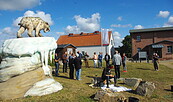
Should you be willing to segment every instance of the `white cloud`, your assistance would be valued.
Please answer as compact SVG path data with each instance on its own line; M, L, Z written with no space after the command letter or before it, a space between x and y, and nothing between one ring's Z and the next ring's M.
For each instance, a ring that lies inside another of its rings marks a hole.
M122 46L124 44L121 43L123 39L122 37L121 39L121 34L118 32L114 32L113 35L115 43L115 47Z
M41 4L40 0L0 0L0 10L22 10L26 8L30 8L34 7L38 5L42 5Z
M83 18L79 15L75 15L74 18L77 24L77 25L72 26L68 25L65 30L66 33L73 33L88 32L92 32L100 29L100 18L101 18L99 13L96 13L92 15L91 18Z
M122 21L122 16L120 16L116 19L119 21Z
M170 12L168 11L160 11L158 15L156 15L163 18L167 18L169 16Z
M16 36L15 37L17 30L16 28L9 27L7 27L1 30L0 31L0 37L1 35L0 40L0 47L1 47L3 42L7 39L15 38Z
M49 23L49 25L52 25L53 24L53 20L51 19L51 15L49 14L44 13L46 12L40 11L36 11L36 13L33 11L28 10L28 11L25 12L23 16L19 17L15 20L13 22L13 26L18 27L18 24L23 17L39 17L43 19L45 21Z
M123 28L128 27L132 27L132 25L130 24L123 25L119 24L112 24L111 27L122 27Z
M14 34L14 32L11 27L7 27L3 29L2 30L0 33L1 34Z
M133 28L136 29L142 29L145 28L141 25L137 25Z
M62 32L56 32L56 34L60 35L64 35L66 33Z
M164 24L164 27L168 27L173 26L173 16L170 16L167 23Z

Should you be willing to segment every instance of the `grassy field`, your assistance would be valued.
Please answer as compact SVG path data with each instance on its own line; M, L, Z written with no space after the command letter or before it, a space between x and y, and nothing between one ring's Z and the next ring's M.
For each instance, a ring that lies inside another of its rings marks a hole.
M58 77L54 77L54 79L62 84L64 88L60 91L49 95L38 97L28 97L20 99L10 100L8 101L17 102L92 102L94 101L92 98L95 93L99 90L101 90L98 88L94 89L88 86L91 82L92 77L94 77L96 75L101 76L101 75L103 68L87 68L83 67L82 70L82 76L81 74L82 79L81 81L73 80L68 78L68 73L62 73L62 65L60 71L60 76ZM159 71L154 71L153 64L151 63L143 63L145 62L139 63L133 63L129 62L127 63L128 71L127 73L121 72L121 77L124 78L131 78L133 77L138 78L142 78L143 80L155 83L156 87L156 88L153 94L150 98L140 96L133 93L127 92L122 92L125 96L130 97L136 97L140 99L140 102L173 102L173 92L170 91L170 85L173 85L173 69L162 65L160 65ZM93 65L92 61L91 63L90 61L90 65ZM102 65L105 66L105 64ZM122 71L122 66L121 69Z

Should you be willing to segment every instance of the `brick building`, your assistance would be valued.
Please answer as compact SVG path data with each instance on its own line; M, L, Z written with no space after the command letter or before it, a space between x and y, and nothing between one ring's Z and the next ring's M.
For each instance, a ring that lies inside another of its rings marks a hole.
M137 57L138 59L138 52L141 51L146 51L149 58L152 59L153 52L154 53L158 53L158 56L159 54L161 60L164 60L173 59L173 27L163 27L161 28L154 28L144 29L140 29L130 30L130 34L132 38L132 57L136 59Z

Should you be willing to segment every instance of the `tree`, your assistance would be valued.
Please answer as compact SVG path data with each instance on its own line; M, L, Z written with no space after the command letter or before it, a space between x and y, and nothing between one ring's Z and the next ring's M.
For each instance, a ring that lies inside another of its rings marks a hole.
M132 36L128 35L126 36L125 36L124 40L122 42L123 46L121 46L119 50L121 54L122 53L126 53L127 58L128 57L131 57L132 51L132 46L131 37Z

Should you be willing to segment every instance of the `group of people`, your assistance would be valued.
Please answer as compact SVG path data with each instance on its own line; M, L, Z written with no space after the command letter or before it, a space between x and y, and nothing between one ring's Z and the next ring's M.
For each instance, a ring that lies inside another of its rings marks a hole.
M67 73L67 68L68 70L67 65L69 68L69 77L70 79L74 79L74 70L76 74L76 80L80 80L81 79L80 75L81 77L82 60L82 58L85 63L85 67L88 68L90 68L89 64L89 60L90 58L87 52L84 53L84 55L79 51L78 50L77 55L71 52L70 51L69 56L67 52L63 52L65 53L61 56L57 56L59 55L56 53L55 54L55 59L54 57L55 65L55 76L58 76L59 74L59 70L60 60L62 60L63 66L63 73ZM127 72L126 63L127 58L125 54L123 54L122 58L119 53L117 52L119 51L115 51L115 55L112 58L112 63L114 66L115 70L116 78L120 78L120 66L122 63L124 70L122 71ZM99 52L98 56L95 51L94 54L92 58L94 63L94 68L98 68L97 67L101 68L102 66L103 55L102 52ZM104 59L106 63L106 66L107 68L110 64L111 57L110 56L107 52L104 57Z
M81 80L80 75L81 77L81 69L82 65L81 56L78 51L78 55L77 56L73 53L71 51L69 56L67 56L67 52L65 52L62 56L63 69L63 73L67 73L67 63L69 67L69 75L70 79L74 79L74 70L76 70L76 80ZM59 62L61 58L59 57L57 53L55 55L55 61L54 59L55 63L55 76L58 76L59 74Z

